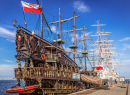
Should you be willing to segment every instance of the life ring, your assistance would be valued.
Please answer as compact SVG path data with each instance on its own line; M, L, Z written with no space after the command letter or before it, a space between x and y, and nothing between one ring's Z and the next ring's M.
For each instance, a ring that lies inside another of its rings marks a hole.
M44 54L41 54L41 59L45 59L46 58Z

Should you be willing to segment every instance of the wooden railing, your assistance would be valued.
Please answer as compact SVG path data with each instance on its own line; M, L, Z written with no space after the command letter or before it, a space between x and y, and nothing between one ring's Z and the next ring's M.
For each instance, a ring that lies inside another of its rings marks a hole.
M62 79L72 79L72 72L66 71L56 70L47 68L39 67L30 68L28 67L25 67L21 68L15 68L15 78L36 78L51 79L57 79L55 78Z

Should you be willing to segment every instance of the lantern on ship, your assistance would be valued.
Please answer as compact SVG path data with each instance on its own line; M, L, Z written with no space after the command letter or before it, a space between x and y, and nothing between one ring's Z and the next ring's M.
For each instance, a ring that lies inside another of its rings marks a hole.
M22 38L19 34L18 39L20 41L22 41Z
M24 42L24 37L20 34L17 35L17 40L19 44L23 44Z

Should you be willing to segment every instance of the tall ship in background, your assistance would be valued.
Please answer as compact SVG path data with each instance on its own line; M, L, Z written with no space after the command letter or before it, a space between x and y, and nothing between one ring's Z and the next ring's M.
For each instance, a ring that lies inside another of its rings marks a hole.
M114 79L118 77L117 73L113 68L114 65L111 57L109 56L112 56L110 50L109 52L110 47L108 47L108 42L110 42L106 39L97 41L99 50L98 54L100 55L95 55L97 51L93 50L87 50L86 45L86 41L92 39L90 38L86 38L85 30L89 28L84 27L79 29L75 29L75 19L80 16L75 16L75 12L73 17L69 18L70 19L61 20L60 7L59 10L59 21L52 22L49 24L53 24L58 23L59 25L59 33L56 33L52 32L50 27L42 10L42 8L37 0L38 5L36 4L31 4L21 1L23 6L24 12L33 12L40 13L39 16L35 31L28 31L26 21L24 23L26 27L26 28L25 28L21 26L16 26L16 20L13 21L13 25L17 28L16 35L16 47L17 55L15 55L18 64L18 68L15 68L15 78L16 78L18 82L14 88L7 89L6 92L9 93L18 93L21 95L25 94L36 95L45 95L52 94L54 95L59 94L63 94L72 93L85 89L92 83L94 88L95 87L106 88L108 87L108 81L110 78ZM68 46L72 51L67 50L62 47L65 42L62 38L63 35L62 32L61 24L70 20L74 20L74 23L73 30L69 30L65 32L69 33L67 32L73 32L74 41L73 45ZM76 36L76 31L84 31L84 34L83 39L79 40L80 42L84 41L84 49L79 51L80 50L76 50L78 47L75 42ZM88 57L93 57L89 59L94 59L92 60L88 60L88 62L93 63L93 64L92 68L93 72L91 77L87 70L87 65L86 65ZM77 54L83 55L84 60L84 64L81 68L82 61L77 64L77 58L81 59L79 58L81 57ZM96 56L98 56L98 60L100 67L99 67L95 64L97 60L94 60ZM37 35L36 34L39 27L41 32L41 37ZM24 80L25 84L25 86L21 87L20 80ZM98 35L100 40L100 38L101 32L98 29ZM70 56L69 57L69 53L73 53L73 59L71 59L72 55ZM108 77L106 74L106 72L111 72L111 73ZM24 62L24 66L22 67L20 62ZM103 30L103 35L104 37L105 33ZM102 47L102 43L104 43L104 47ZM89 54L93 54L93 56L89 56ZM105 54L103 51L101 50L105 50ZM95 68L96 65L96 70Z
M98 77L104 80L105 82L105 80L109 80L108 84L110 85L108 86L113 86L113 81L119 81L119 72L118 74L115 67L114 69L115 65L117 66L121 66L121 59L117 59L115 58L119 58L119 54L114 51L115 50L117 50L117 48L113 46L112 42L114 42L114 40L110 40L110 38L105 36L111 35L109 34L112 32L105 32L102 28L102 33L100 30L100 26L107 26L104 24L99 24L99 21L97 21L97 25L90 25L93 26L97 26L97 31L96 35L90 35L93 36L97 36L98 38L99 39L96 41L91 45L88 46L92 46L97 48L91 50L95 51L92 53L88 53L92 55L91 57L94 57L89 61L93 63L93 70L97 73L97 77Z

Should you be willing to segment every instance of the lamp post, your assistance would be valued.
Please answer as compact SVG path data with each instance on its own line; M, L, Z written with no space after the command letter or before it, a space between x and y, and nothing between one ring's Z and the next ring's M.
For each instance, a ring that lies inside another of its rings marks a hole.
M16 27L16 24L17 22L14 18L13 22L13 26Z

